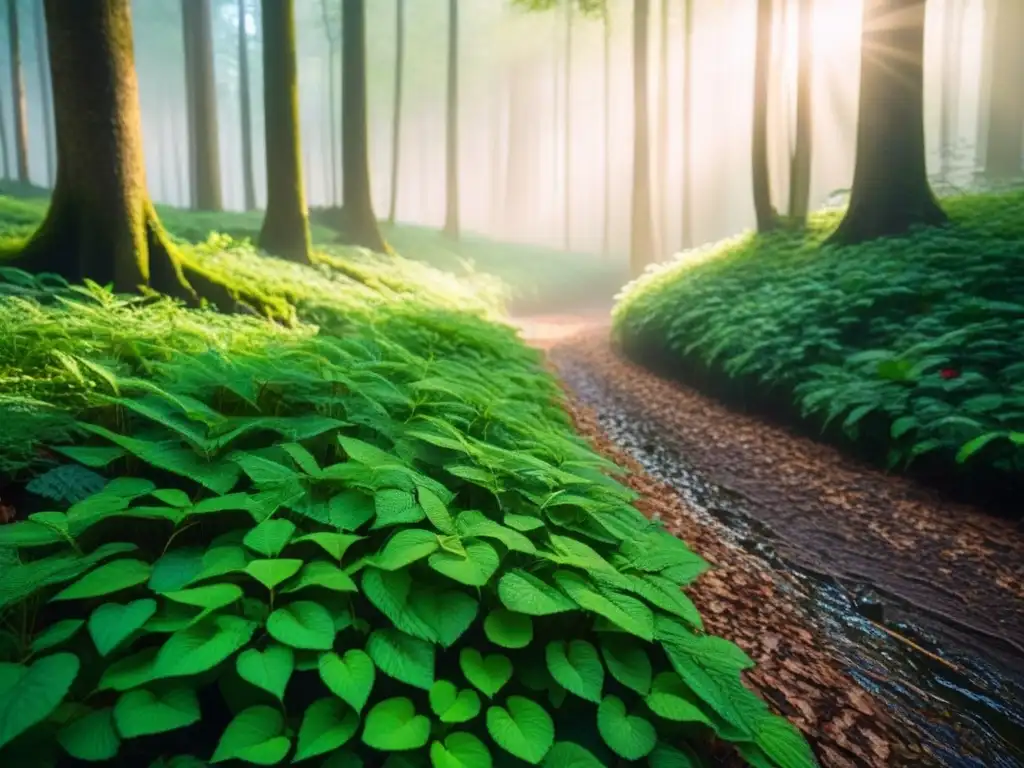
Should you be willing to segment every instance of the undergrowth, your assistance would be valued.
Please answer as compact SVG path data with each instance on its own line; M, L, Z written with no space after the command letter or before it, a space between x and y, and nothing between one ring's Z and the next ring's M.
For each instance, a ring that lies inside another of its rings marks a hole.
M822 241L838 222L838 211L814 215L807 231L743 236L700 251L681 254L676 261L651 270L625 289L614 312L615 335L628 353L669 364L679 374L730 393L746 404L785 399L797 405L796 417L831 433L889 467L906 466L923 457L944 472L959 463L986 476L1017 477L1024 467L1024 218L1024 192L944 199L952 225L846 248L822 247Z
M800 733L742 685L741 672L753 663L735 644L703 633L700 615L683 592L708 566L683 543L638 513L615 468L573 433L556 384L510 329L460 309L464 294L395 289L401 268L375 282L264 260L246 250L211 246L203 264L278 299L284 323L184 309L163 298L114 296L99 286L66 286L58 280L4 269L0 276L1 459L27 484L15 523L0 526L0 757L4 765L100 764L185 768L214 764L484 768L495 765L599 766L645 761L656 768L697 765L710 736L732 742L752 765L802 768L815 762Z

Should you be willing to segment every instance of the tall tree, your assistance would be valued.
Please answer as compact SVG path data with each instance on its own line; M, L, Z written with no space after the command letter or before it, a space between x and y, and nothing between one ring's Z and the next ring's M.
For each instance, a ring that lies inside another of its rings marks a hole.
M449 0L449 5L446 122L446 207L444 231L448 236L457 238L460 233L459 198L459 132L458 128L459 118L459 39L458 0Z
M340 41L338 31L338 20L331 15L329 0L321 0L321 11L324 31L328 44L328 76L326 80L328 92L326 102L328 109L330 129L329 136L330 164L331 162L329 206L337 206L340 202L338 148L337 138L338 134L337 117L337 92L335 74L335 63L337 56L337 49Z
M682 170L682 201L681 224L682 235L681 244L684 249L692 246L694 242L692 229L693 225L692 208L693 172L692 168L693 126L692 112L693 96L693 0L684 0L683 45L683 64L684 70L683 83L682 150L683 161Z
M244 201L244 209L250 211L256 208L255 186L253 160L252 126L248 44L249 37L247 26L247 0L238 0L237 8L238 22L238 46L239 78L242 166Z
M650 146L649 133L648 50L649 0L634 0L633 74L634 86L633 187L632 191L630 264L632 274L637 275L656 258L651 202Z
M800 224L806 222L809 206L812 159L813 126L812 118L813 28L813 0L799 0L797 27L798 41L797 72L796 133L790 168L788 217Z
M10 68L16 155L17 179L19 183L26 184L30 181L28 165L28 128L27 103L22 70L18 6L17 0L8 0L8 21Z
M38 71L38 78L40 85L40 100L42 111L45 158L46 165L45 186L53 186L56 162L54 149L52 95L50 80L50 74L47 57L45 20L43 6L43 0L34 0L33 7L33 16L34 38Z
M565 124L563 137L564 141L564 173L565 177L564 190L564 250L569 251L571 244L571 177L572 165L571 161L572 135L572 72L573 50L573 0L565 0L565 43L564 98Z
M854 176L848 210L829 241L841 244L852 244L880 237L902 234L914 225L939 225L947 220L936 200L927 179L923 111L923 71L925 0L865 0L861 48L861 76Z
M1021 175L1024 150L1024 65L1024 48L1021 37L1024 26L1024 3L1019 0L990 0L986 12L994 14L994 33L993 48L989 54L992 58L984 167L986 175L991 178L1012 178Z
M768 96L770 72L772 27L773 21L773 0L758 0L754 71L754 95L752 149L753 198L758 232L766 232L776 228L777 214L772 205L770 183L768 141Z
M669 91L668 87L669 71L669 35L670 0L661 0L659 23L659 60L657 148L655 153L657 168L657 205L656 224L659 242L667 243L668 218L667 203L668 191L669 117Z
M958 140L958 127L960 108L960 86L963 31L962 26L965 9L962 0L946 0L943 18L943 41L941 83L940 136L939 142L942 172L948 174Z
M603 111L603 217L602 254L606 259L610 252L611 204L611 165L610 161L611 153L610 133L611 115L611 79L612 75L611 58L611 33L610 8L606 2L602 10L603 38L603 62L604 66L603 81L604 96Z
M373 208L369 168L367 110L365 0L343 0L342 89L342 146L344 213L342 228L347 241L382 253L387 249L379 228Z
M393 107L392 144L390 190L390 198L388 218L389 223L395 223L398 194L402 106L403 96L404 55L405 45L405 0L396 0L396 46L395 75Z
M262 0L264 105L266 131L267 207L259 239L259 246L270 253L296 262L309 263L310 241L302 169L299 125L298 80L295 39L294 0Z
M182 21L184 42L189 128L191 177L194 195L193 204L198 210L217 211L222 210L219 151L219 143L210 0L182 0Z

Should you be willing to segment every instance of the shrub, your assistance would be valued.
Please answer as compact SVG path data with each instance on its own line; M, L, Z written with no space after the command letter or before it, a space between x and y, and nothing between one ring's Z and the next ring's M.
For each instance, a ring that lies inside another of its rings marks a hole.
M83 383L68 394L76 441L48 446L80 467L46 483L48 508L0 529L0 654L0 762L51 765L62 753L81 761L181 767L233 761L267 766L287 761L326 766L432 764L435 768L500 764L603 765L647 759L652 766L688 765L710 734L735 743L751 764L798 768L814 761L799 733L743 686L740 673L753 663L736 645L702 632L700 616L680 588L692 582L708 564L632 507L633 493L613 479L617 470L572 433L555 384L510 331L471 315L393 307L370 322L341 324L342 336L279 328L253 318L214 319L160 302L141 305L116 297L94 313L101 329L133 310L140 339L117 368L95 360L132 336L89 334L68 315L106 300L101 292L77 302L20 299L41 328L79 329L64 342ZM148 337L154 317L181 324L172 343ZM98 492L86 468L110 478Z
M1013 475L1024 469L1024 235L1019 212L1024 204L1024 192L947 199L944 203L953 225L844 248L820 246L839 218L836 211L813 216L808 231L743 236L679 257L678 261L653 269L623 291L614 313L615 335L629 353L651 352L693 375L710 376L750 401L771 392L795 402L799 417L820 428L834 430L890 466L905 465L925 454L947 470L957 459L975 469Z

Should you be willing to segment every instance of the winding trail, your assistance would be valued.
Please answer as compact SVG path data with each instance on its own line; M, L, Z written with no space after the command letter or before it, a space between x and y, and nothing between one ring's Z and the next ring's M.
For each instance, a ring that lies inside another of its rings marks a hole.
M524 317L515 322L526 340L543 350L567 389L576 425L606 454L636 470L630 483L645 495L644 511L661 519L717 567L691 593L711 631L738 642L759 664L748 680L764 698L808 734L823 766L961 766L973 768L1024 767L1024 528L965 505L949 502L903 478L888 475L780 427L737 412L622 359L610 346L606 312L585 316Z

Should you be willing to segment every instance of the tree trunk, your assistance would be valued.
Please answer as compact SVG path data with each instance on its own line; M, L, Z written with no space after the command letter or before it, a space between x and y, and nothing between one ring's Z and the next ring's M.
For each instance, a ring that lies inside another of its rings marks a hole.
M564 250L569 251L571 246L571 169L572 125L572 67L573 53L572 34L573 0L565 0L566 8L565 33L565 54L566 58L564 73L565 78L564 87L565 114L564 141L564 172L565 176L564 191L564 225L563 242Z
M373 208L370 179L368 149L365 18L365 0L343 0L342 73L342 147L344 210L343 232L348 242L379 252L386 252L386 246L380 231Z
M321 9L325 34L328 40L329 56L327 85L328 89L328 97L326 101L329 109L329 122L330 126L329 137L330 161L331 170L330 175L331 188L328 202L326 207L336 207L340 204L339 189L339 181L337 105L337 92L335 76L335 63L338 40L335 34L335 28L327 8L328 0L321 0Z
M989 178L998 179L1014 178L1021 175L1024 150L1024 48L1021 37L1024 26L1024 3L1019 0L995 0L990 11L995 13L995 28L991 86L985 158L985 173Z
M40 85L40 101L42 109L43 127L43 134L45 149L45 186L52 187L54 182L56 161L54 151L52 92L50 81L50 74L47 57L45 20L42 0L35 0L33 7L35 48L38 68L38 78Z
M937 225L947 221L927 181L923 111L923 69L925 0L866 0L861 50L861 77L855 170L848 211L829 241L840 244L853 244L880 237L903 234L915 225Z
M28 129L27 104L22 70L18 10L17 0L8 0L8 22L10 65L14 127L16 147L17 177L20 184L30 184L28 163Z
M248 58L248 33L246 23L246 0L238 0L238 15L239 19L238 34L239 80L241 126L242 168L244 195L244 210L249 211L256 209L255 186L253 160L252 122L251 109L250 80Z
M660 9L659 28L659 60L657 149L655 153L657 169L656 218L656 228L659 234L657 241L668 244L668 214L667 210L668 184L669 127L668 58L668 41L670 0L662 0Z
M813 127L812 121L813 33L813 0L799 0L798 31L798 46L795 144L790 167L789 202L789 218L802 225L806 223L809 207L812 155Z
M943 39L940 111L940 138L939 142L941 169L944 176L948 175L955 157L958 140L958 130L960 103L961 54L962 48L962 28L964 8L960 0L946 0L943 19Z
M446 138L446 211L444 227L444 234L457 239L460 233L459 200L459 132L458 128L459 118L458 98L459 94L459 39L458 0L449 0L449 25L447 75Z
M634 0L634 30L633 53L634 96L633 186L632 194L630 263L632 275L638 276L646 266L655 260L655 249L651 203L650 153L649 140L648 47L649 0Z
M222 211L219 152L219 142L213 50L210 0L182 0L182 19L185 42L185 64L189 88L188 113L190 132L192 166L191 170L194 187L194 205L199 210Z
M683 50L684 59L682 137L682 199L681 228L682 232L681 245L685 250L694 244L693 232L692 201L693 177L692 167L693 125L692 112L693 96L693 0L684 0L684 30Z
M758 0L755 55L752 154L753 197L758 232L768 232L776 227L777 215L772 205L770 183L768 148L768 93L770 72L773 7L772 0Z
M266 133L267 205L263 224L259 237L259 247L270 253L299 263L309 263L310 242L301 159L298 109L298 80L295 39L294 0L262 0L264 105Z
M396 67L394 88L393 111L391 172L390 185L390 199L388 219L389 223L395 224L398 194L402 105L403 87L405 31L405 0L396 0Z
M172 111L168 119L169 129L171 133L175 179L175 185L177 197L177 205L182 208L186 208L191 205L191 201L185 169L185 161L181 155L181 142L178 128L179 124L177 116Z
M603 85L604 92L603 115L603 217L602 254L606 261L610 253L611 195L611 165L610 160L611 150L610 135L611 113L611 35L610 12L607 2L603 9L603 62L604 66Z

